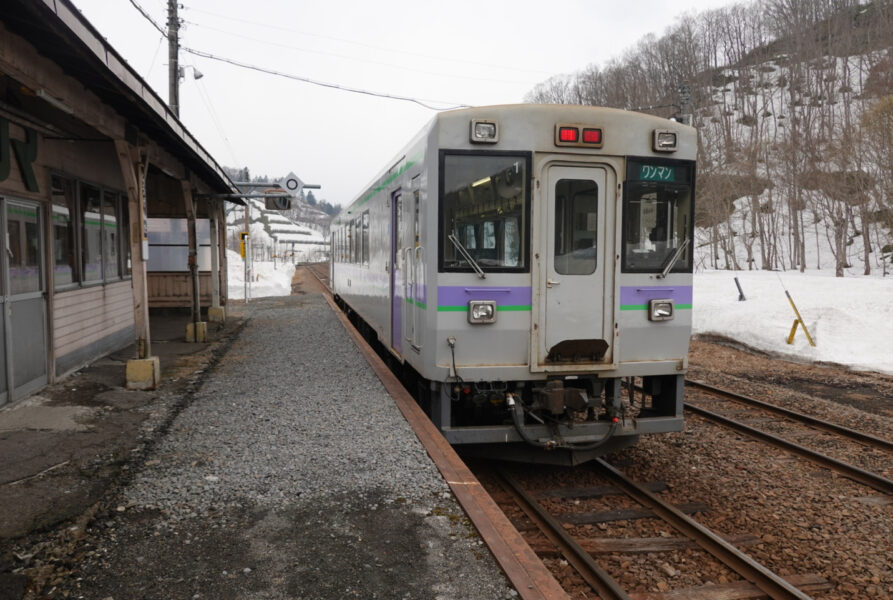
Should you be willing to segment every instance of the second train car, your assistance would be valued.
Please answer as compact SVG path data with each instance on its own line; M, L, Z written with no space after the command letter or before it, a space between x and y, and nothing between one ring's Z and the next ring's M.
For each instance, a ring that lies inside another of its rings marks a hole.
M439 113L331 224L331 282L336 298L369 338L376 340L446 439L461 451L498 458L576 464L635 442L640 434L680 431L683 425L683 383L691 330L696 134L690 126L650 115L597 107L526 104L463 109Z

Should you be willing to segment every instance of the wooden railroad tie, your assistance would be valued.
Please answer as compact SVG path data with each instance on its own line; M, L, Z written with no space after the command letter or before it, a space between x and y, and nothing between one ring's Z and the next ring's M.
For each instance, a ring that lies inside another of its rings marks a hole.
M579 542L582 548L590 554L617 553L638 553L661 552L699 548L698 544L691 539L679 537L658 538L596 538L584 539ZM561 553L547 540L538 540L529 543L531 547L539 556L556 557ZM725 540L737 547L746 547L761 543L760 538L748 534L743 535L723 536Z
M662 592L642 592L630 593L629 597L633 600L754 600L768 597L765 593L750 582L743 581L725 584L713 584L692 588ZM830 589L834 586L821 576L813 574L794 575L783 578L788 582L802 591L808 593Z
M632 520L646 518L658 518L652 511L645 509L619 509L614 510L594 512L572 513L568 513L560 515L555 515L557 519L563 522L578 525L600 523L625 520ZM691 514L708 512L710 507L702 503L686 503L675 506L677 509L685 514Z

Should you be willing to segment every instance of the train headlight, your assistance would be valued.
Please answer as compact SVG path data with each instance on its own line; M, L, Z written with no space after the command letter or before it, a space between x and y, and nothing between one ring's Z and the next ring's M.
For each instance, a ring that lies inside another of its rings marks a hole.
M471 300L468 305L468 322L473 324L480 323L494 323L496 320L496 301L491 301Z
M677 135L675 132L668 130L654 130L653 135L653 150L659 152L675 152L677 149Z
M648 310L649 320L654 321L666 321L674 318L674 301L671 299L653 299L649 301Z
M498 126L496 121L480 119L472 119L471 124L470 141L474 143L498 143Z

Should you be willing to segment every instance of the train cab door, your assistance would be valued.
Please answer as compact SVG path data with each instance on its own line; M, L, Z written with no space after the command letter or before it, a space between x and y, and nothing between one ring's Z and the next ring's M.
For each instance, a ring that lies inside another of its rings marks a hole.
M390 262L392 266L390 270L389 293L391 306L390 348L397 356L402 356L403 304L406 270L401 250L401 242L404 232L403 205L401 191L397 190L391 193L391 224L390 231L391 235Z
M608 186L609 172L602 167L551 165L546 170L546 210L543 257L541 268L541 322L544 328L540 336L538 362L540 366L561 364L562 368L585 367L594 363L611 363L612 349L613 247L614 230L608 226L614 213L614 190Z

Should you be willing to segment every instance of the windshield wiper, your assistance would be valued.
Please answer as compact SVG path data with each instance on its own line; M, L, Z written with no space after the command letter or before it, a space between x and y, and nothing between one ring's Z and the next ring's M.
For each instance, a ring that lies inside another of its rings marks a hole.
M671 257L669 261L662 271L657 277L657 278L661 279L665 278L672 269L687 247L689 245L690 239L686 238L683 242Z
M481 279L485 279L485 274L482 269L466 249L459 241L454 234L450 234L448 238L467 262L471 265Z

